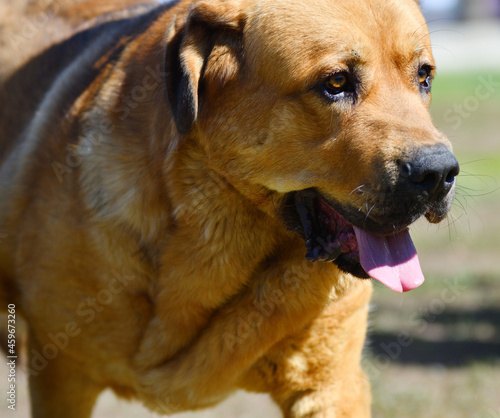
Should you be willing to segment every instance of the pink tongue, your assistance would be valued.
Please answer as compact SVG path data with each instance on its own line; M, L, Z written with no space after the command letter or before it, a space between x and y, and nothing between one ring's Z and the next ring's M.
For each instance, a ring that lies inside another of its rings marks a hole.
M369 233L358 228L354 227L355 233L358 243L361 264L364 270L372 277L396 292L405 292L416 288L422 284L424 279L419 262L416 250L410 236L408 230L389 236L376 236Z

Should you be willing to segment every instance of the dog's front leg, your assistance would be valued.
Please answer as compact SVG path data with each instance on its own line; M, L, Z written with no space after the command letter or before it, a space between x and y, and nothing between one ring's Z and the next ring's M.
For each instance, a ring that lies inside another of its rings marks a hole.
M331 264L321 263L313 264L303 260L303 250L299 249L293 258L274 264L251 280L249 286L222 308L216 312L191 345L161 365L147 370L137 371L138 395L149 408L165 413L171 413L215 404L236 389L244 373L273 346L287 336L298 332L319 315L332 300L337 298L355 283L352 277L340 274Z
M368 305L371 293L371 283L360 281L357 286L341 299L334 302L309 324L297 333L282 340L266 353L242 379L241 386L250 391L269 392L283 411L285 417L294 418L310 417L319 418L348 417L365 418L370 416L370 385L360 366L361 355L365 339Z

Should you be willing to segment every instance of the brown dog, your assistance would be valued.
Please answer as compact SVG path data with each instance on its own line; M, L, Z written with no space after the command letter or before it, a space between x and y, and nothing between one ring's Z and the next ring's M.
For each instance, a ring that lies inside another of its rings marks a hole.
M14 303L29 325L29 371L33 415L37 417L89 417L98 393L109 386L122 396L137 398L153 410L168 413L214 405L237 388L270 393L288 417L369 417L370 388L359 365L365 332L371 283L361 278L374 277L396 291L408 291L424 281L406 228L423 214L433 223L443 219L450 208L458 166L446 138L434 128L428 113L434 65L425 23L415 0L187 0L160 6L129 2L62 1L13 10L4 18L0 130L0 270L2 307ZM48 19L28 41L16 22L40 22Z

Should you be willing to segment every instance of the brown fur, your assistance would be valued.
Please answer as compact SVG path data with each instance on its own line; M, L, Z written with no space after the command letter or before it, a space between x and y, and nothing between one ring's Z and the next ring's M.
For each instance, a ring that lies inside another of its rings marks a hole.
M334 264L306 262L304 240L285 229L281 212L286 193L315 186L340 203L352 199L352 192L364 184L366 209L377 201L377 182L390 176L393 161L412 144L448 143L434 128L427 111L429 103L414 84L415 60L432 61L427 31L416 2L409 0L317 1L186 0L148 12L149 6L121 11L134 1L57 1L37 9L18 6L6 15L2 35L15 33L14 23L58 5L51 21L62 29L55 34L48 23L24 50L6 41L0 58L3 80L0 90L0 254L1 304L15 303L29 324L30 384L34 417L89 417L97 395L107 386L124 396L137 398L153 410L168 413L214 405L237 388L270 393L288 417L369 417L370 387L359 366L365 331L371 284L341 272ZM323 76L346 67L356 64L366 83L356 107L328 105L310 88ZM373 215L383 216L382 209L373 204Z

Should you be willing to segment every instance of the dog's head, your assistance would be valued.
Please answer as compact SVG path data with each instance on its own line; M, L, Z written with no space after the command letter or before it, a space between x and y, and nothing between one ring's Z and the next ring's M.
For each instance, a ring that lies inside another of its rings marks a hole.
M428 112L435 68L427 29L416 0L377 0L345 1L317 0L230 1L214 0L195 2L187 15L178 19L176 30L172 31L167 52L167 87L169 100L179 132L183 135L196 137L214 166L231 182L261 188L282 197L283 206L277 216L282 216L288 227L305 237L309 260L334 261L342 269L359 277L372 276L397 291L415 288L423 279L407 227L424 214L430 222L440 222L450 209L459 168L448 141L434 126Z

